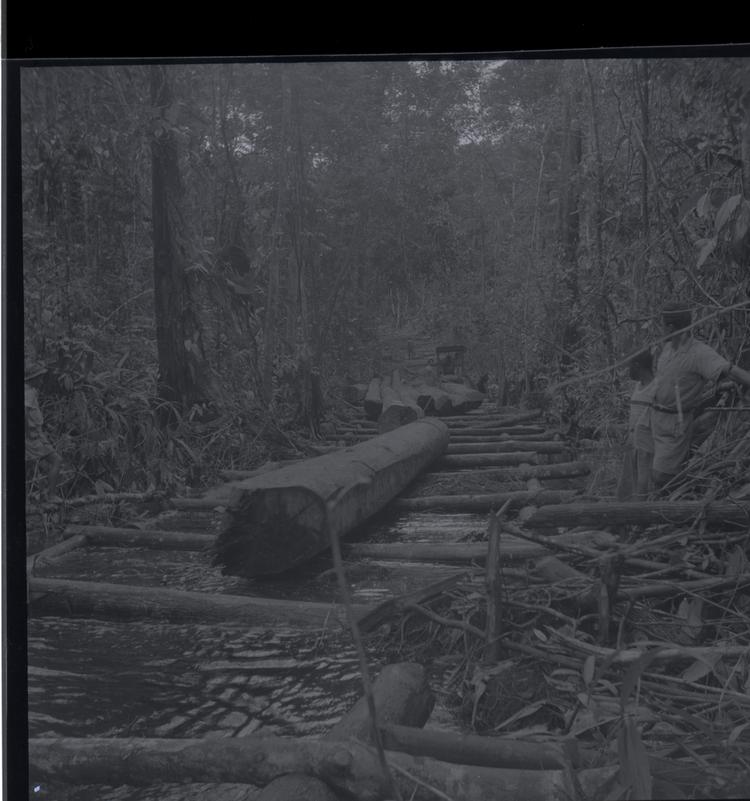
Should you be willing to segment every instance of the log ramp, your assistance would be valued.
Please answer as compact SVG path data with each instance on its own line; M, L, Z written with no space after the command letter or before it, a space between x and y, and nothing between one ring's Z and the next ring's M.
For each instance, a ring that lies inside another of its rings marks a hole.
M350 423L330 437L335 443L345 432L363 440L360 444L295 464L268 463L258 470L227 472L228 482L196 498L173 499L175 509L206 512L208 522L220 524L220 533L69 525L66 540L28 559L30 614L35 615L74 615L94 618L236 623L243 626L281 622L340 630L346 617L340 604L301 602L37 577L34 569L52 565L73 549L86 547L202 551L231 572L249 575L282 569L272 547L265 554L250 530L283 532L283 551L294 550L293 564L302 563L330 547L324 534L332 527L342 539L378 510L466 510L484 512L501 507L522 509L524 515L543 514L547 502L566 510L578 492L547 490L542 481L555 478L584 479L589 467L571 460L559 435L538 424L539 411L500 415L492 411L419 419L378 436L377 418L384 411L381 383L370 382L364 401L380 407L374 420ZM31 776L36 780L139 785L166 782L241 782L264 788L258 797L265 801L285 799L385 799L391 797L390 784L383 775L372 744L372 729L364 698L327 735L319 738L287 738L259 735L226 739L36 738L29 741ZM574 794L573 775L578 788L593 795L616 769L588 769L570 738L541 744L499 737L482 737L426 728L433 700L420 665L389 665L382 669L373 687L380 739L385 749L392 779L404 798L434 798L427 785L449 797L473 800L507 796L525 801ZM485 543L360 543L344 544L345 564L370 559L452 564L472 569L488 560ZM437 596L465 576L459 574L376 605L355 605L352 611L363 632L372 631L404 610ZM510 576L509 564L550 557L556 548L505 536L498 560ZM460 494L461 476L484 476L491 481L524 481L526 491ZM455 477L458 491L450 495L414 496L411 489L420 475ZM574 532L549 538L559 547L606 547L607 533Z

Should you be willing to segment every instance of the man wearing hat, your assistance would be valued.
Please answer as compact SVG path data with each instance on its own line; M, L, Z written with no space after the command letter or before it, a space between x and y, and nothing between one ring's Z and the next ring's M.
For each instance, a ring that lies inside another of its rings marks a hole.
M654 397L651 415L651 425L654 442L654 454L652 476L656 487L662 487L679 472L689 450L693 432L694 412L700 405L711 385L726 377L750 389L750 373L734 365L705 343L694 338L691 330L683 330L691 325L692 315L686 304L672 303L665 306L662 313L663 326L668 337L657 362Z
M44 419L38 403L38 387L39 379L47 372L45 366L38 362L26 363L25 370L24 399L25 403L25 461L34 465L41 464L45 465L47 469L46 482L42 481L40 485L40 496L42 500L53 497L56 491L61 459L49 441L44 431Z

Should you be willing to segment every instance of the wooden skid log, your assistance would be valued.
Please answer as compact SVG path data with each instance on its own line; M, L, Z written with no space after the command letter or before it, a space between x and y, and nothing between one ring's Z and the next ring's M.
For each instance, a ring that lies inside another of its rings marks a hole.
M390 724L380 726L385 749L417 756L425 756L445 762L492 767L523 768L540 770L562 768L568 765L579 767L581 762L573 739L557 744L521 741L509 738L463 734L441 730L414 728L406 725Z
M473 563L484 564L487 556L487 543L362 543L347 547L345 552L348 558L370 558L382 560L415 561L429 561L466 564ZM500 561L514 561L541 556L548 552L541 546L523 542L501 545Z
M278 573L310 559L330 547L329 532L341 538L382 508L443 453L448 441L447 428L438 420L425 418L356 446L309 460L241 483L233 489L225 525L218 538L215 553L215 563L221 565L226 574L254 576Z
M27 571L33 572L34 568L43 564L51 561L70 551L87 545L87 539L85 535L78 533L72 533L72 535L60 542L35 554L29 556L26 561Z
M500 483L513 480L525 480L533 478L543 479L560 478L573 478L588 475L591 467L584 461L573 461L554 464L535 465L501 468L493 468L479 467L475 469L461 470L454 472L439 470L432 470L426 471L425 476L432 476L437 475L444 476L478 475L489 480L496 480Z
M32 578L29 582L31 616L69 616L108 619L156 619L179 623L233 622L250 625L290 622L315 626L332 624L337 627L346 619L343 608L335 604L276 600L272 599L203 593L160 588L55 579ZM354 612L358 617L371 611L371 606L357 605Z
M527 464L539 464L542 460L547 458L546 455L540 455L534 452L527 452L516 451L507 453L493 454L462 455L444 456L434 465L436 469L452 469L505 466Z
M531 442L520 440L509 440L504 442L480 443L458 443L450 442L446 451L447 455L464 454L480 454L516 452L525 451L543 453L560 453L569 449L564 442L542 441Z
M167 530L124 528L81 525L69 525L66 529L67 533L85 536L89 546L110 547L141 547L159 549L200 551L211 547L215 540L215 535L188 532Z
M363 407L366 418L376 422L382 410L381 385L381 378L375 377L370 381L363 403Z
M506 502L510 502L509 509L518 508L528 503L543 504L559 504L572 501L579 493L573 490L566 491L542 490L540 491L521 491L502 493L463 495L439 495L416 497L404 497L396 499L393 504L394 509L404 511L431 510L442 509L448 511L488 511L499 508Z
M349 559L368 558L383 560L416 561L437 561L463 564L470 563L485 564L488 548L487 542L471 543L418 543L355 543L345 546L344 553ZM504 534L500 539L500 562L542 557L548 555L555 546L574 545L611 547L613 535L603 532L582 531L566 533L548 537L549 547ZM365 620L371 620L376 614L379 607L375 607ZM406 596L405 603L409 602Z
M437 387L428 386L424 383L415 387L415 391L418 405L424 410L427 415L436 416L442 416L452 413L452 405L450 397L447 393Z
M341 801L341 797L327 784L317 777L301 773L290 773L274 779L255 797L255 801Z
M703 516L709 525L731 524L746 525L750 522L750 501L717 501L709 503L698 501L665 501L661 502L582 503L546 506L530 511L524 520L524 526L532 528L586 526L680 524L688 523L698 516Z
M279 776L290 774L309 774L328 784L335 792L357 801L384 801L390 797L374 748L360 743L281 737L266 735L231 738L182 739L148 738L35 738L28 741L30 780L32 784L59 782L79 784L129 785L140 786L165 782L243 783L263 787ZM445 796L466 801L506 798L522 801L547 801L562 794L574 797L574 790L565 770L534 770L460 765L389 751L386 755L403 797L418 799L434 798L434 794L419 787L410 776L435 787ZM577 771L576 777L584 793L593 798L602 784L618 770L618 766Z
M529 410L531 411L510 415L487 416L487 419L493 420L493 424L500 426L510 426L530 421L539 418L542 414L541 410ZM460 424L472 425L476 421L478 423L485 419L485 415L477 414L468 416L446 417L446 423L457 422Z

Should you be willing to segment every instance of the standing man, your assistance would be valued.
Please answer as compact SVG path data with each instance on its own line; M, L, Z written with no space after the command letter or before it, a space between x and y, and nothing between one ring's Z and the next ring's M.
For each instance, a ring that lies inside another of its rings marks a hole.
M694 411L705 396L708 388L725 376L750 389L750 373L734 365L705 343L694 338L691 330L682 331L692 324L692 315L686 304L672 303L665 306L662 313L663 326L668 338L657 362L654 396L651 418L651 425L654 442L654 458L652 468L653 481L656 488L662 487L679 472L688 454L693 431Z
M625 451L621 476L617 489L617 501L644 500L650 489L654 445L651 427L651 409L655 388L651 350L644 350L633 357L629 364L629 376L636 382L630 401L627 444Z

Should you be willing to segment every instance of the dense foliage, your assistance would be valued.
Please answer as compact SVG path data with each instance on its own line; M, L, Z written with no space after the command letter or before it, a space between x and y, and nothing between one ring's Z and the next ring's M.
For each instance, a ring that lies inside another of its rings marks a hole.
M69 468L66 494L104 486L127 490L180 485L195 462L247 463L260 456L257 432L271 419L291 426L298 418L311 365L319 369L327 389L345 375L365 381L378 361L377 327L384 321L444 340L460 337L469 347L471 371L497 373L511 402L549 382L569 381L557 396L558 410L572 426L598 427L622 409L618 373L605 369L658 336L654 313L668 296L687 299L710 317L702 333L734 359L740 358L747 331L750 252L750 63L742 58L658 59L182 64L163 69L172 95L153 95L153 67L135 65L22 68L22 142L25 350L49 366L42 401L51 436ZM177 249L170 277L179 309L155 302L164 267L154 253L156 214L167 203ZM171 325L187 353L174 356L202 392L166 391L168 365L158 336ZM158 146L169 146L167 200L156 199Z

